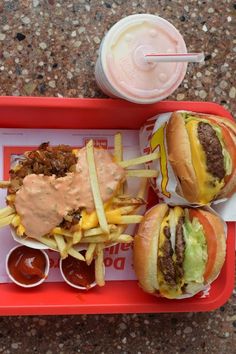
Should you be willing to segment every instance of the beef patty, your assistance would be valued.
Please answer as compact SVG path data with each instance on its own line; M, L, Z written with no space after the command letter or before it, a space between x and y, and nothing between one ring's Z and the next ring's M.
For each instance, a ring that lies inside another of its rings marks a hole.
M220 142L214 130L210 124L203 122L199 122L197 131L198 135L198 138L201 144L206 155L206 159L207 171L217 178L221 180L224 178L225 174L224 161L224 157L222 151L222 147Z
M175 249L173 250L170 238L171 238L170 228L168 226L164 227L163 232L165 236L165 240L161 247L162 255L158 257L158 266L163 275L165 281L168 285L172 286L176 286L179 282L180 279L182 279L184 274L183 265L185 249L185 243L183 231L184 217L180 217L176 226L175 243ZM175 251L175 260L174 262L173 258L174 251Z
M179 279L181 279L182 278L184 274L183 267L184 256L185 248L185 243L183 231L184 217L180 217L177 225L176 226L176 240L175 247L176 261L175 265L176 269L176 274Z
M173 254L173 251L170 238L171 237L170 228L167 226L165 226L163 231L165 236L165 240L161 248L163 255L158 257L158 265L160 270L163 275L166 282L167 283L171 286L175 286L176 284L176 274L174 262L172 258Z

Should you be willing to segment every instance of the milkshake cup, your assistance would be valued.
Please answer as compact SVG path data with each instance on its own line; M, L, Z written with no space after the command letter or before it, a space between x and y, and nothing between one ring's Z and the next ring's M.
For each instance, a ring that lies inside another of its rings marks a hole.
M111 97L118 97L135 103L148 104L162 100L172 94L181 83L186 73L187 67L187 62L146 62L145 55L152 53L187 53L186 46L182 36L176 28L170 23L161 17L149 14L138 14L126 17L115 24L108 32L105 36L100 46L98 59L95 68L95 77L98 85L104 93Z

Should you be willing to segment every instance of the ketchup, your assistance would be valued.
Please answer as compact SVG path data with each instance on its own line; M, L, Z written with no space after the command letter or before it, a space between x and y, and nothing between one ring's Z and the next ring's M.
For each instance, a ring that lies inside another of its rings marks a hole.
M45 277L46 261L44 254L40 250L34 249L29 248L25 246L22 246L15 249L10 255L8 261L8 265L9 271L13 278L20 283L28 285L36 283Z
M69 256L62 261L62 270L65 276L68 280L70 282L75 285L84 287L88 289L90 288L92 283L94 283L95 279L95 261L93 260L91 264L88 266L85 261L81 261L69 255ZM80 253L85 254L83 251Z

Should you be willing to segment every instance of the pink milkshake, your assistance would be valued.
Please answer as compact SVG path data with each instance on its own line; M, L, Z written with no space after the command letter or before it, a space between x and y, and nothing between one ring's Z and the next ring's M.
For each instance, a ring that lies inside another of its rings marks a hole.
M108 32L101 43L98 60L96 64L95 73L97 83L103 92L112 97L117 97L125 99L132 102L145 104L159 101L172 94L182 81L185 75L187 67L187 62L163 62L159 63L146 61L144 55L154 53L187 53L186 46L182 36L174 26L164 19L154 15L146 14L130 15L116 23Z

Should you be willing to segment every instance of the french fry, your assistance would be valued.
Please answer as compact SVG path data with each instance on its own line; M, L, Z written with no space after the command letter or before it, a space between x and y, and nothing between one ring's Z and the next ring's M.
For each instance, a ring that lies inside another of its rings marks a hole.
M98 286L103 286L105 285L104 272L103 252L103 248L104 248L103 244L98 244L96 247L96 253L97 255L95 259L95 280Z
M136 206L136 207L140 206L144 204L146 204L146 202L141 198L132 197L124 195L119 195L118 197L114 197L113 200L113 205L122 206Z
M60 255L62 259L66 258L67 254L67 246L64 239L62 235L54 234L54 237L57 244L57 247L60 253Z
M81 243L99 243L108 242L110 239L110 235L112 234L103 234L101 235L89 237L83 237L80 242Z
M146 177L150 178L153 177L157 177L159 173L157 172L159 171L155 170L144 169L142 170L126 170L126 175L129 177Z
M20 225L20 220L21 222L20 217L20 216L16 214L13 218L11 222L11 226L12 224L15 228Z
M126 225L119 225L117 228L117 235L121 235L124 231L126 229Z
M0 181L0 188L7 188L11 185L11 181Z
M97 236L103 234L103 232L101 228L99 227L95 228L94 228L84 231L83 236L84 237L90 237Z
M83 255L78 251L76 250L72 247L68 250L68 254L77 259L83 261L85 261L85 259Z
M109 222L116 224L123 224L140 223L142 220L143 216L141 215L121 215L120 217L117 215L113 216L111 214L108 218Z
M140 223L142 221L143 217L142 215L123 215L121 218L121 222L119 223L123 224L138 223Z
M68 255L68 249L70 249L73 245L73 238L65 236L64 238L66 242L66 251Z
M133 241L133 237L130 235L126 234L122 234L122 232L119 232L111 234L111 237L109 242L124 243L132 243Z
M155 152L144 156L142 156L128 160L124 160L120 162L119 163L120 166L124 168L141 164L158 159L160 158L160 154L159 152Z
M139 191L137 195L137 198L141 198L141 199L145 198L146 194L148 181L147 178L143 178L145 179L141 179L141 181Z
M94 254L96 247L96 243L90 243L87 249L85 256L85 258L87 265L90 265L92 262Z
M15 209L9 206L6 207L1 209L0 210L0 218L3 218L15 213Z
M20 223L16 230L17 235L19 236L23 236L25 232L25 227L21 224Z
M83 236L84 237L88 237L95 236L103 234L103 232L101 228L99 226L98 228L94 228L89 230L84 231ZM112 232L116 230L117 228L117 226L112 224L107 226L109 227L109 232Z
M125 206L120 208L111 210L107 212L106 213L106 217L108 222L111 223L116 224L120 224L122 220L122 216L125 215L129 214L134 211L137 207L131 206Z
M114 156L117 163L121 162L123 159L123 151L122 138L122 134L120 133L116 133L114 139ZM120 185L117 192L118 194L122 194L124 191L124 186L125 185L121 184Z
M53 234L55 235L55 234L59 235L63 235L69 237L73 237L73 233L71 233L71 232L60 227L55 227L52 231Z
M117 163L121 162L123 159L123 152L122 141L122 137L121 133L117 133L116 135L115 133L114 140L114 156Z
M107 221L105 215L104 207L99 188L99 185L96 171L96 167L94 157L93 142L91 139L87 144L86 146L87 158L89 170L90 179L91 187L93 195L94 202L100 226L104 233L108 234L109 232Z
M112 242L113 242L118 239L118 238L125 230L127 226L128 225L122 224L124 225L118 225L116 231L111 233L110 236L110 240L112 240Z
M83 235L81 230L74 232L72 242L72 244L76 244L79 243Z
M12 221L15 215L16 214L11 214L13 215L9 215L5 217L2 217L0 220L0 227L3 227L7 225L11 224Z
M115 211L120 213L122 215L126 215L130 213L136 209L134 208L138 208L137 207L136 205L133 205L129 206L124 206L117 209L111 210L111 211L106 213L107 216L110 212L112 215L112 212L116 212Z
M133 241L133 237L131 235L125 234L121 234L121 236L120 234L116 240L117 242L122 243L132 243Z
M39 238L38 237L38 241L39 241L44 244L48 246L50 248L55 249L53 250L58 250L57 244L55 240L49 237L44 236Z

